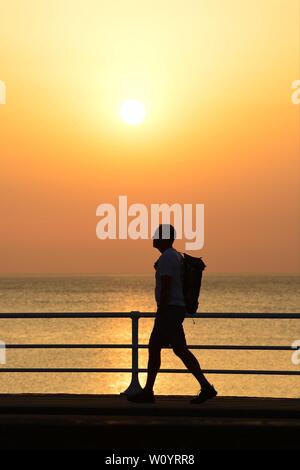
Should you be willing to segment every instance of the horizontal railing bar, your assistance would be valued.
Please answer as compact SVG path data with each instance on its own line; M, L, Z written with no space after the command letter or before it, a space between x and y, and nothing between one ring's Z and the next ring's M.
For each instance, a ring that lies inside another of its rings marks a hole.
M132 349L133 346L130 344L5 344L6 349L127 349Z
M82 313L84 312L72 313L63 312L61 313L0 313L0 319L59 319L72 318L76 319L83 318L130 318L134 317L147 318L151 318L155 317L155 313L151 312L90 312ZM187 315L187 318L223 319L285 319L283 320L292 319L300 319L300 313L223 313L199 313L201 314Z
M71 313L64 312L60 313L55 312L51 313L0 313L0 319L56 319L75 318L73 319L88 318L131 318L132 314L129 312L103 312L99 313L97 312L83 313L85 312Z
M58 344L5 344L6 349L131 349L134 347L130 344ZM215 350L257 350L292 351L300 349L300 346L296 347L288 346L277 346L243 345L188 345L188 349ZM141 344L137 346L140 349L148 349L148 344ZM167 347L164 349L172 349L172 347Z
M133 371L132 368L0 368L0 373L4 372L13 373L71 373L101 373L105 372L109 373L118 372L130 373Z
M262 346L248 345L250 346L242 345L188 345L189 350L190 349L207 350L258 350L256 351L264 350L269 351L267 350L280 351L294 351L300 349L300 346L295 348L290 346ZM148 348L148 345L139 345L139 348ZM168 347L164 349L172 349L172 347Z
M135 372L146 373L147 369L132 370L131 368L0 368L0 373L112 373L119 372L128 373ZM210 374L257 375L286 375L295 376L300 375L300 371L271 370L248 370L214 369L203 369L203 373ZM160 369L159 373L190 373L187 369Z
M230 370L224 369L202 369L203 373L210 374L226 374L249 375L289 375L294 376L292 375L298 376L300 375L300 371L272 370L234 370L228 369ZM168 373L190 373L187 369L163 369L159 372ZM147 368L142 370L139 370L139 372L147 372Z

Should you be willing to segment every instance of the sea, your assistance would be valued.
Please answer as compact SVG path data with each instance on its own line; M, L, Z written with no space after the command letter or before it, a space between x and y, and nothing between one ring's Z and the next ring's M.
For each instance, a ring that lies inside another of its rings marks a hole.
M0 313L93 312L128 312L132 311L155 312L154 289L154 279L152 275L72 275L28 276L0 276ZM224 312L267 313L300 313L300 276L275 274L217 274L205 273L201 290L199 312L220 313ZM45 344L74 343L106 344L111 343L131 343L131 320L127 318L84 319L0 319L0 340L5 344L41 343ZM187 319L183 322L188 344L211 345L231 345L290 346L300 338L300 320L258 319ZM0 375L0 393L58 393L111 394L122 393L130 383L130 373L2 373ZM0 368L131 368L131 349L6 349L6 364L0 364ZM294 360L296 351L212 350L193 350L203 369L300 370L300 365ZM300 397L300 376L212 374L208 377L220 394L226 396L288 397ZM199 392L198 382L189 374L159 373L155 387L156 394L193 395ZM162 353L162 368L185 368L171 350L165 349ZM139 319L139 342L147 345L154 319ZM139 349L139 368L147 367L147 349ZM139 377L141 385L145 383L146 375L142 372Z

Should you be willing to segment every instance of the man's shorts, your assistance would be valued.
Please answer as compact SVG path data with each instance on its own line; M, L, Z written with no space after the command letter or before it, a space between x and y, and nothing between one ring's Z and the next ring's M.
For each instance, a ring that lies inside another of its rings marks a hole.
M174 305L169 305L166 311L162 313L158 312L155 320L153 329L150 338L149 342L149 346L153 346L162 348L170 346L174 348L177 346L182 347L186 346L186 340L184 330L182 324L186 315L186 309L184 306Z

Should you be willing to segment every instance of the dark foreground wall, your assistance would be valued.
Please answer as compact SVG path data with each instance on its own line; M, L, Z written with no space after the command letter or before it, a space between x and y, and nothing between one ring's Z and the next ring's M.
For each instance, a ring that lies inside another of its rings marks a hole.
M287 400L223 397L217 398L202 405L190 406L188 397L160 397L155 405L137 405L127 402L126 397L112 396L43 396L35 395L7 396L1 395L0 400L0 449L110 449L115 451L119 449L183 449L300 449L300 400Z

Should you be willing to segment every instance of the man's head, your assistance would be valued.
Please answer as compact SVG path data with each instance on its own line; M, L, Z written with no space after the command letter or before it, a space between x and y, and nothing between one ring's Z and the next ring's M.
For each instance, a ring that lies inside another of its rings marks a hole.
M174 228L172 225L168 224L160 224L158 228L155 231L153 237L153 247L158 249L161 253L162 252L171 247L172 247L174 241L176 237L176 233Z

